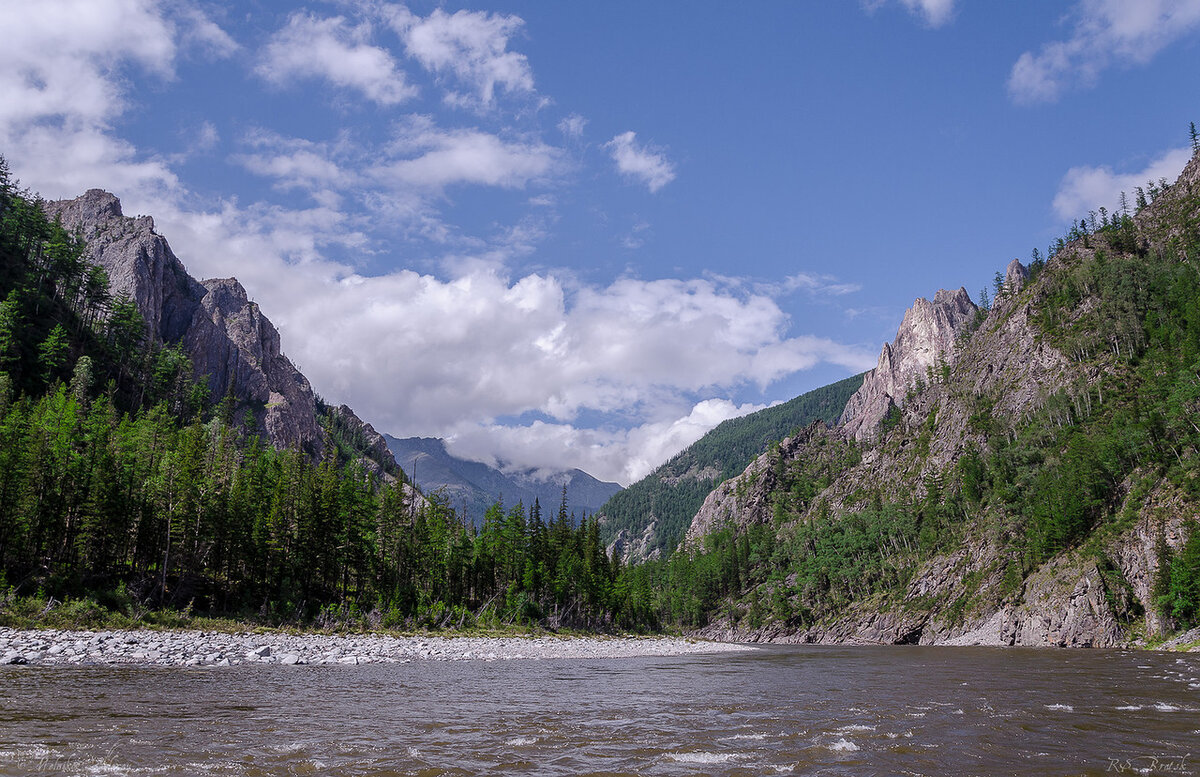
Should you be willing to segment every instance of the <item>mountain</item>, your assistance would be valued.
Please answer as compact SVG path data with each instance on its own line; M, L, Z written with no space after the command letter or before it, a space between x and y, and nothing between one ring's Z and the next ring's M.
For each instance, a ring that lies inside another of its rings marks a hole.
M601 509L600 521L608 547L628 561L656 558L673 550L708 493L718 484L740 472L772 443L819 419L831 423L841 415L848 399L862 385L863 374L806 393L789 401L742 417L726 420L650 474L614 496Z
M1194 156L1176 182L1139 187L1137 213L1102 214L1073 226L1044 261L1036 250L1030 266L1011 261L990 309L975 315L963 292L939 292L932 303L919 300L836 426L817 423L785 440L710 494L692 522L685 546L653 582L681 602L677 617L708 635L743 640L948 644L1116 646L1200 624L1200 239L1200 156Z
M260 432L276 448L299 448L315 459L322 458L331 442L342 456L360 457L382 473L393 474L399 470L379 435L348 407L328 408L317 398L309 382L282 352L279 333L235 278L198 281L189 275L149 216L125 217L117 196L95 188L76 199L44 203L44 211L86 242L86 258L106 270L112 297L129 297L145 322L146 334L154 343L177 346L190 361L196 378L206 382L212 399L232 398L236 417L249 412Z
M508 472L451 455L441 438L397 438L384 434L389 448L402 469L427 494L442 493L451 507L462 512L470 522L480 526L485 511L499 500L506 507L522 502L529 509L537 499L543 510L557 510L561 503L565 486L568 509L578 514L593 514L610 497L622 489L618 484L600 481L578 468L549 474L531 469Z

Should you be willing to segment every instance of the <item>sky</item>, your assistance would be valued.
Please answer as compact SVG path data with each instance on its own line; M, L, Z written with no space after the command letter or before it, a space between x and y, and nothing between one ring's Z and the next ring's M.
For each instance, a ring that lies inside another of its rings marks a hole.
M0 151L22 185L52 200L103 187L121 197L126 215L148 214L197 278L237 277L281 332L284 350L328 402L347 403L382 433L446 438L453 454L505 467L570 468L629 485L720 422L870 368L915 298L964 285L974 298L1009 261L1049 245L1075 221L1149 180L1173 179L1190 155L1188 123L1200 119L1200 0L1082 0L988 3L965 0L838 0L834 2L481 2L114 0L0 0Z

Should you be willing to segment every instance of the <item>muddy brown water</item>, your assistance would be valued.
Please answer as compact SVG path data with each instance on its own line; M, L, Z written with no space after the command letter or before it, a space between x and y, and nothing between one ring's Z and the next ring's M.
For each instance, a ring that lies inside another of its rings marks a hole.
M1200 655L1114 651L899 647L795 647L722 655L585 660L463 661L354 666L242 666L200 669L93 666L17 666L0 668L0 775L352 775L581 774L714 775L814 774L827 775L1013 775L1200 774Z

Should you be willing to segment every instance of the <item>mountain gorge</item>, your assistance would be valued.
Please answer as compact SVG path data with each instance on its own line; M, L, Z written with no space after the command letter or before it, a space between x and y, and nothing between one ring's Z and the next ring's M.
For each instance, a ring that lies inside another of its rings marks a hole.
M709 636L741 640L955 644L1116 646L1198 623L1200 610L1200 535L1196 521L1200 484L1200 159L1194 156L1176 182L1139 187L1137 212L1094 215L1052 246L1049 260L1036 251L1028 268L1015 260L998 280L991 309L977 309L962 290L918 301L836 426L817 423L780 443L710 494L689 528L687 547L660 570L660 581L685 580L671 607Z
M281 351L278 333L235 279L193 280L147 217L126 218L112 195L95 189L75 200L46 204L25 197L0 175L0 576L0 609L29 588L59 597L103 594L133 613L149 605L244 613L300 624L335 612L370 623L427 627L518 624L650 630L673 628L739 641L1108 646L1156 640L1200 621L1200 159L1194 156L1177 181L1138 189L1136 209L1084 220L1027 266L1014 259L996 279L993 302L974 303L962 288L916 301L873 370L721 425L646 478L621 492L575 471L555 480L453 459L439 440L385 438L347 408L324 403ZM421 478L446 490L427 500L414 492L391 450ZM597 515L580 519L573 513L606 499Z

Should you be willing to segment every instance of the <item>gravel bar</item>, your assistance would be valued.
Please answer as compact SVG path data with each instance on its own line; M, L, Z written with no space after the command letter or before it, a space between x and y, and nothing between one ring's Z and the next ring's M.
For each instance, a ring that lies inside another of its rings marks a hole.
M645 637L472 637L263 634L190 631L111 631L21 630L0 627L0 664L85 665L226 666L244 664L277 664L281 665L403 663L415 660L434 660L593 659L731 652L756 649L743 645L677 638Z

